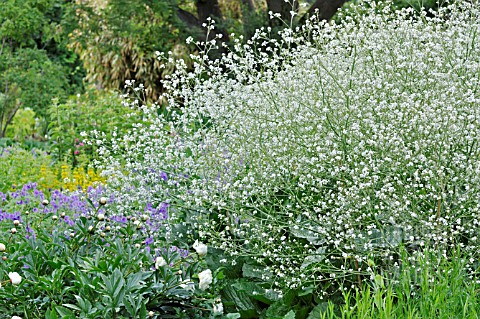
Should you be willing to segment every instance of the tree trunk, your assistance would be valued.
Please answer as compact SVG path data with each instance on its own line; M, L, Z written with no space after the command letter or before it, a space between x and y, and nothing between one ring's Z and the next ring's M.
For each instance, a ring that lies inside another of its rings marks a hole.
M5 136L8 125L10 125L15 115L20 108L22 104L23 103L20 103L16 105L14 109L9 112L11 113L7 115L7 118L3 127L1 131L0 132L0 138L4 138ZM3 115L2 118L3 120Z
M330 20L342 6L348 0L317 0L309 9L304 16L300 19L300 23L304 23L306 19L315 15L318 19L318 21L326 20ZM314 10L318 9L317 14Z
M294 7L289 3L284 0L267 0L267 7L269 12L276 14L280 14L279 18L270 19L269 22L270 26L274 27L283 26L289 26L290 22L292 18L291 11L296 11L298 8L298 1L294 1Z
M252 18L256 13L255 6L252 0L242 0L241 7L242 18L243 30L243 34L245 38L250 39L253 35L257 26Z
M248 9L249 12L251 12L255 11L255 7L253 1L251 0L242 0L242 6L247 9Z
M213 19L218 23L222 20L222 15L218 1L219 0L197 0L196 2L198 19L199 19L201 23L207 22L206 21L208 17L209 17Z
M218 0L197 0L196 2L198 19L202 24L206 22L208 17L215 20L215 29L212 31L214 36L218 34L222 34L222 41L228 41L228 34L223 25L223 16L219 5Z

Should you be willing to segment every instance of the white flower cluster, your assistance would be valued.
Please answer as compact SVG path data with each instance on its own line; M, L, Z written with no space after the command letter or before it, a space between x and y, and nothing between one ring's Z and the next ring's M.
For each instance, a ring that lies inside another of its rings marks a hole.
M283 31L281 40L272 40L263 29L244 44L237 40L235 50L212 62L205 56L193 57L195 70L187 73L180 60L177 72L163 84L171 91L166 97L171 116L158 116L154 108L144 107L146 121L101 150L110 184L124 198L125 208L153 199L179 201L191 212L203 240L234 255L247 255L266 265L263 277L294 288L309 280L331 280L347 273L367 272L369 258L381 258L385 262L394 257L401 244L414 251L432 245L445 249L458 245L473 255L478 249L480 227L480 8L478 3L459 2L441 9L436 13L379 10L370 2L366 14L346 16L341 24L309 22L303 29ZM173 211L170 221L177 222Z

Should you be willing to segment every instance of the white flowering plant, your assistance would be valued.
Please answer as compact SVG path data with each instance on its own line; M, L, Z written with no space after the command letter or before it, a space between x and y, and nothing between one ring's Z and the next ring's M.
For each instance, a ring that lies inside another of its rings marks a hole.
M244 43L238 38L234 48L220 59L210 61L207 55L193 56L195 70L189 73L180 59L175 74L165 81L167 112L159 112L159 106L142 106L148 124L139 123L129 133L101 146L102 167L114 194L124 199L125 209L149 201L168 200L172 210L169 236L195 238L224 251L230 263L242 257L247 269L255 269L258 281L280 291L291 289L305 294L314 292L321 298L335 292L338 287L359 285L371 279L371 261L394 279L399 263L399 252L404 248L411 253L432 250L445 257L458 245L471 261L465 266L473 273L477 266L480 201L479 93L480 53L480 8L477 2L453 2L435 12L404 10L394 11L387 5L380 7L373 1L364 1L350 8L354 14L343 16L341 24L310 21L303 27L284 29L278 41L271 38L269 29L259 29L253 39Z

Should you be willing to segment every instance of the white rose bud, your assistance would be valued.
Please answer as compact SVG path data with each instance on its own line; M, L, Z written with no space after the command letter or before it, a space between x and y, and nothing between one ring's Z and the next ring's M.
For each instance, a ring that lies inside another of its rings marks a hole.
M207 253L208 248L207 245L204 244L200 242L199 243L197 239L193 245L193 247L199 256L205 256Z
M105 217L103 213L102 215L101 213L97 215L97 219L100 221L104 220Z
M162 267L166 265L167 265L167 263L165 259L162 257L160 256L156 258L155 263L155 267L157 270Z
M20 224L20 221L18 220L14 220L13 223L16 227L17 226Z
M198 274L199 282L199 288L203 290L206 290L212 282L213 280L212 273L210 269L208 269L203 271Z
M134 224L136 227L136 229L141 229L143 226L141 222L139 220L135 220L134 223Z
M12 316L11 319L23 319L21 317L17 316Z
M42 202L42 205L47 206L49 203L50 202L46 199L45 198Z
M13 228L9 231L13 234L16 234L17 233L17 229L15 228Z
M1 243L0 244L0 252L2 252L6 251L6 247L5 244Z
M105 197L101 197L99 200L99 204L102 205L106 205L107 201L107 198Z
M20 275L16 272L12 272L8 274L8 276L12 284L15 285L20 284L20 283L22 279Z
M153 311L149 311L148 315L149 317L153 317L154 316L154 312Z

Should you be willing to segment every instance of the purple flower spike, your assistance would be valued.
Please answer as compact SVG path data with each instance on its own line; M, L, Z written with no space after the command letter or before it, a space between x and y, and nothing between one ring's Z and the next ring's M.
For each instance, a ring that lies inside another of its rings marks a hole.
M162 171L160 174L160 178L165 181L169 180L168 179L168 177L167 173Z

